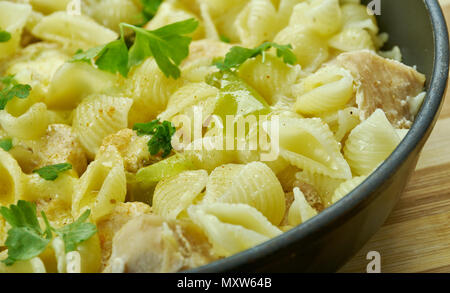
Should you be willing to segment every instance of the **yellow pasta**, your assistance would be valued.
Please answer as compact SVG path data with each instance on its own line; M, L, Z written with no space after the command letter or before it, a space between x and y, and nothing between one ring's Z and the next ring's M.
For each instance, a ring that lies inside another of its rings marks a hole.
M188 209L188 213L193 222L202 228L204 232L213 246L213 251L219 256L229 256L254 246L280 234L281 230L271 224L260 212L248 205L242 204L216 203L204 205L193 206Z
M50 123L46 105L43 103L37 103L32 106L23 114L17 117L13 116L5 110L0 111L0 124L7 134L11 136L23 139L37 139L44 135L47 128Z
M115 133L127 127L128 123L128 114L133 102L133 100L126 98L115 97L99 95L92 95L83 100L81 104L76 109L74 113L73 127L78 136L81 143L90 157L94 157L102 143L103 139L107 136Z
M354 92L353 85L353 78L350 72L344 69L332 66L327 66L304 79L298 87L299 94L295 103L294 108L298 113L308 115L317 115L321 113L337 110L344 107L352 97Z
M175 219L181 215L189 206L193 204L196 198L202 193L206 186L208 179L208 173L202 169L197 171L189 171L183 172L178 175L159 182L155 189L152 204L153 202L153 212L156 214L168 219Z
M78 218L86 209L90 209L92 221L97 221L111 213L117 203L124 202L126 195L126 177L122 158L118 152L114 147L108 147L108 149L104 152L92 163L91 163L86 171L81 177L78 183L75 187L75 191L73 196L72 213L74 218Z
M267 217L269 221L276 225L280 224L285 212L285 199L283 190L280 183L271 169L261 162L254 162L246 165L226 165L218 167L211 173L210 178L206 187L206 193L203 201L209 203L218 201L232 203L243 203L254 207Z
M312 208L306 200L304 195L299 188L294 188L294 200L290 207L288 214L288 223L292 226L296 226L300 224L305 222L316 215L317 215L317 211Z
M336 203L338 201L344 197L363 182L367 177L368 176L361 176L359 177L355 177L349 180L342 183L335 191L331 200L332 204Z
M10 204L14 204L23 194L24 190L24 175L20 167L15 159L7 152L0 148L0 204L5 206Z
M345 144L344 151L345 156L354 173L359 176L368 175L392 153L399 143L400 139L395 130L386 117L385 113L381 109L377 109L369 118L352 130Z
M32 10L30 5L14 3L4 1L0 1L0 29L6 31L11 34L11 38L8 42L0 43L0 60L12 55L20 48L20 42L23 29L26 23L27 19L31 15Z
M280 120L280 153L282 157L293 165L301 169L329 176L333 178L346 179L351 178L351 172L348 164L340 152L340 147L338 143L334 138L333 134L329 128L324 122L317 118L304 119L288 118L284 118Z
M33 35L42 39L59 43L72 50L75 51L81 48L82 49L86 50L93 47L105 44L117 39L118 34L100 25L86 15L72 15L65 12L56 12L45 17L36 25L32 31Z

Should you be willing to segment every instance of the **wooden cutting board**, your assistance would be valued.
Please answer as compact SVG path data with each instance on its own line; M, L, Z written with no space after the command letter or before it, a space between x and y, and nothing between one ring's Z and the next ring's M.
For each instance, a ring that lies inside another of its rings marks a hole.
M401 199L385 224L360 251L357 255L342 268L340 272L365 272L369 261L365 259L369 251L379 251L381 258L381 272L388 273L396 273L441 272L450 273L450 89L449 91L442 112L430 138L424 148L416 169ZM445 12L447 20L450 24L450 0L439 0Z

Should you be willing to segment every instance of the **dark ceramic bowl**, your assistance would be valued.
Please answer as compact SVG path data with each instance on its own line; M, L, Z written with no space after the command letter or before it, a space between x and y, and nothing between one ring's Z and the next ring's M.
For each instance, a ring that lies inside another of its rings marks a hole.
M445 93L447 83L449 64L449 44L446 23L437 0L380 0L382 11L378 19L381 31L389 33L390 39L387 48L396 45L400 46L404 58L403 62L411 66L416 65L418 70L427 76L427 97L410 132L393 153L367 180L342 200L305 223L263 244L227 258L190 271L193 272L309 272L335 272L357 253L385 221L400 197L410 176L414 170L421 151L438 117ZM362 1L368 4L372 0Z

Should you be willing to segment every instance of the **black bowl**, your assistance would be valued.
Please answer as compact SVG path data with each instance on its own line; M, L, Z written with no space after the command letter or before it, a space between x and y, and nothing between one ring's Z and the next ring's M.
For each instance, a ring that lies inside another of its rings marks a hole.
M385 221L400 197L410 176L414 170L421 151L438 117L447 85L449 62L449 43L446 23L437 0L380 0L382 11L378 19L381 31L389 33L390 39L387 47L398 44L403 54L405 64L416 65L418 70L427 75L427 96L412 128L406 137L392 154L369 178L342 200L305 223L267 242L235 255L193 270L189 272L253 272L257 271L284 272L335 272L359 251ZM362 1L369 4L372 0Z

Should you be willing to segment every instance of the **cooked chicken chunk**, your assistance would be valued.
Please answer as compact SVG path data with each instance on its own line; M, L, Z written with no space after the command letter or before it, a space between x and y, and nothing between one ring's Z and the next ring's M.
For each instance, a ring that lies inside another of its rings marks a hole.
M143 215L128 222L114 237L111 257L104 272L120 272L133 273L156 272L175 272L203 265L213 260L211 253L210 247L206 238L194 225L188 222L178 221L166 221L160 217L152 215Z
M363 120L367 119L377 108L384 110L389 121L397 128L409 128L414 120L413 116L410 112L407 100L408 97L414 97L423 91L425 80L425 76L414 69L399 62L392 60L383 58L370 51L356 51L354 52L340 54L334 62L350 71L356 80L358 88L356 99L356 103L361 111L360 118Z
M149 138L144 136L142 137L138 136L133 130L129 129L124 129L115 134L110 135L105 138L101 147L100 152L108 146L112 145L115 146L123 158L124 160L125 169L129 172L136 173L138 170L146 165L150 164L151 157L148 148L147 143Z
M310 206L314 208L316 211L320 212L324 210L325 208L321 198L315 187L299 180L297 180L294 184L294 188L297 187L301 190Z
M102 267L105 267L111 255L112 248L112 244L114 236L124 225L134 218L138 217L145 214L151 214L151 207L146 204L138 202L128 202L126 203L119 203L113 212L100 222L97 224L98 234L100 239L100 243L102 248Z
M41 142L39 148L39 153L41 160L39 167L63 163L70 163L79 176L83 174L87 167L87 160L86 155L71 126L60 124L53 124L48 127L46 135L41 138Z

